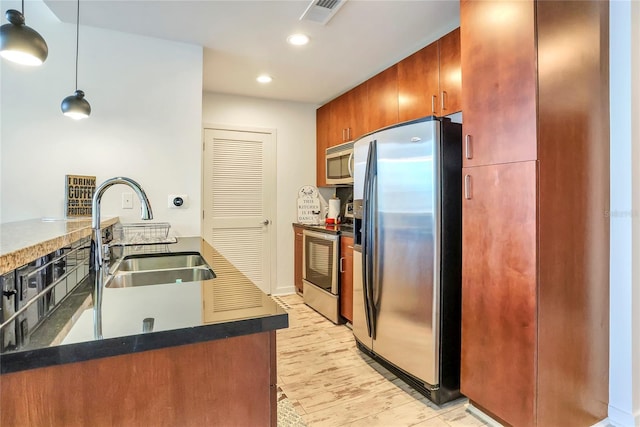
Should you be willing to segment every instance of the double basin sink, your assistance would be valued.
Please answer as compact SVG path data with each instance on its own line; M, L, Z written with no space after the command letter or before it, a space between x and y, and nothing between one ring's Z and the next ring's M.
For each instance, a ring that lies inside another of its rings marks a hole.
M109 288L120 288L164 284L189 282L207 280L215 278L215 273L198 252L182 252L180 253L173 253L134 255L126 256L114 266L105 286Z

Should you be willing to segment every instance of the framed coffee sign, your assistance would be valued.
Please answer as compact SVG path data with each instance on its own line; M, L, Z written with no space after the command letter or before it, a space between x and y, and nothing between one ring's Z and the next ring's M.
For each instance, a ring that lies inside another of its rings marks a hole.
M88 217L92 215L92 200L96 185L96 176L66 175L65 195L66 217Z

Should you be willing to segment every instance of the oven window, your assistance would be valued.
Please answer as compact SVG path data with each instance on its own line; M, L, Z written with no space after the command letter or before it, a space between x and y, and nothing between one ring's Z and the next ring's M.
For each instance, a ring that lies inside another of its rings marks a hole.
M334 241L314 237L305 234L305 280L310 283L330 292L332 291L335 257L334 250Z

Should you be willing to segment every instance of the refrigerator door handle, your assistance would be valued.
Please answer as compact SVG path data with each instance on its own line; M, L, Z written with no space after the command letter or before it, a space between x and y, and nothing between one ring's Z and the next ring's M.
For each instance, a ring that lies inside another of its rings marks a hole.
M372 333L371 317L369 310L368 292L367 290L369 278L368 277L368 256L369 258L368 243L369 238L367 235L368 231L369 213L368 208L370 203L369 194L370 180L369 169L370 151L368 151L365 169L363 189L362 232L362 243L361 247L362 255L362 272L363 294L364 313L368 336L371 337Z
M365 178L364 195L363 227L364 231L363 240L363 289L365 297L365 309L369 334L374 340L376 333L376 310L375 308L373 290L375 278L374 273L374 256L373 252L374 244L375 222L374 213L376 209L376 189L377 167L377 143L374 139L371 143L367 158Z

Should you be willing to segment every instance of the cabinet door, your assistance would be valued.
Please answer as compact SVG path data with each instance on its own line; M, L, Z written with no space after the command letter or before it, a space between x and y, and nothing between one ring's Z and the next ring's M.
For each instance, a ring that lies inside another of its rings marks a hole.
M367 83L363 83L350 91L349 92L349 111L348 134L348 141L354 140L367 133L369 128L368 119L369 116L368 105Z
M340 261L340 315L351 323L353 322L353 238L349 237L341 236L340 243L341 256Z
M328 147L340 144L347 141L347 136L349 117L349 101L350 94L348 92L329 102L331 109L330 117L329 136Z
M471 400L511 425L522 426L534 426L535 389L536 327L536 161L467 168L463 168L463 231L461 392Z
M326 148L328 148L330 120L330 104L326 104L316 110L316 152L317 174L316 181L318 187L322 187L326 186L326 163L325 165Z
M534 5L532 1L484 1L462 0L460 6L461 30L462 109L464 115L463 126L465 149L463 156L464 166L484 165L537 159L536 134L536 58Z
M398 123L398 93L397 64L378 74L367 81L367 91L369 107L369 131L374 131L387 126Z
M297 293L301 295L303 292L303 275L302 266L303 244L303 227L294 226L294 285Z
M439 107L438 92L439 86L438 49L438 41L427 46L398 63L398 108L399 122L402 122L432 115L438 115Z
M440 91L439 104L439 115L444 116L461 111L462 107L461 102L461 70L460 47L460 28L457 29L444 36L438 41L439 49L439 87Z
M330 102L331 106L331 116L329 146L333 146L345 142L351 141L366 133L368 128L367 85L363 83Z

